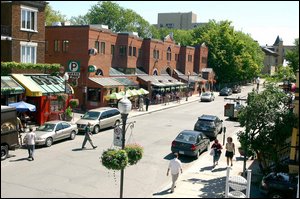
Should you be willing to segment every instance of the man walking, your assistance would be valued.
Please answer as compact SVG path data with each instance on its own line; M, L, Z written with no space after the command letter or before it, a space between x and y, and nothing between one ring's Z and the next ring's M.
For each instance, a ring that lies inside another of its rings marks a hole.
M97 146L94 146L92 141L90 137L92 135L91 130L91 123L88 123L85 129L85 137L82 145L82 149L86 148L85 147L86 142L89 141L90 144L92 145L93 149L97 148Z
M33 131L32 126L31 128L30 126L29 131L24 138L24 143L26 143L28 151L29 156L28 159L29 161L33 161L34 160L33 153L34 155L35 145L36 135Z
M176 186L175 184L178 178L179 174L179 170L180 170L182 174L182 166L181 162L178 158L178 153L174 153L174 157L171 161L170 159L169 166L167 172L167 177L169 174L170 169L171 171L172 178L172 182L171 193L175 192L174 191L174 189Z
M149 103L150 105L150 100L149 96L146 96L145 100L146 110L147 111L148 111Z

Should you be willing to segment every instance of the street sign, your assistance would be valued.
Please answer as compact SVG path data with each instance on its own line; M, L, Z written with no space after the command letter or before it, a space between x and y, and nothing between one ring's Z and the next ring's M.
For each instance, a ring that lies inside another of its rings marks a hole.
M95 72L96 70L96 66L92 65L89 65L88 68L88 72Z
M114 129L114 145L117 146L122 147L122 129L120 127L116 126Z
M80 62L71 60L68 62L68 65L67 72L78 72L79 74L80 70Z

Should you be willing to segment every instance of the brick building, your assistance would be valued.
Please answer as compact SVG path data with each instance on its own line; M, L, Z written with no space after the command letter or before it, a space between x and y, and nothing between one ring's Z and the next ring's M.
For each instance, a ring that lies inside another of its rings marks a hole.
M46 26L46 42L47 46L45 59L46 63L61 63L72 78L68 81L72 82L75 92L76 97L84 108L91 108L108 105L104 97L114 91L118 92L131 86L132 84L137 83L151 92L154 84L153 81L157 81L156 87L160 80L154 78L162 75L168 77L164 83L160 82L160 87L166 87L170 90L172 86L176 89L175 86L179 87L186 83L179 83L181 81L186 82L184 78L179 80L173 78L175 71L179 71L186 76L198 76L202 69L207 67L208 48L204 45L200 45L196 47L184 46L180 46L176 44L171 35L166 36L163 41L154 39L144 38L146 39L139 38L137 34L133 33L114 33L105 26L101 25L84 25L80 26ZM120 77L126 77L129 81L116 83L115 74ZM153 80L143 80L143 76L151 76ZM196 86L190 91L192 92L196 91ZM92 96L97 96L95 100Z

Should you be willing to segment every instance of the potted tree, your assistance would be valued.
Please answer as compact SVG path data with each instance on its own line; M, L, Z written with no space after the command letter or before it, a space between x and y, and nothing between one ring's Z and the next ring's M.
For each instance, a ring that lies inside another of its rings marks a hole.
M72 110L69 105L65 111L65 120L67 121L71 121L72 120L73 112L72 114Z

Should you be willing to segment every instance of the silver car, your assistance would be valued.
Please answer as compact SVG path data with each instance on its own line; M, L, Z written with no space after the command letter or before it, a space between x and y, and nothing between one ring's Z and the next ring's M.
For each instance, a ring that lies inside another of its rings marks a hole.
M115 126L115 125L119 125L121 120L121 116L120 112L117 108L105 107L101 107L103 108L92 109L87 112L76 122L77 126L79 132L84 132L87 124L90 123L92 131L96 134L99 133L100 129L102 129Z
M71 140L75 139L76 135L78 132L77 127L76 125L69 122L63 121L50 121L45 123L36 129L35 133L36 135L36 145L44 145L48 147L50 147L53 143L53 142L67 138L71 139ZM24 143L26 143L25 140L27 138L24 138Z
M201 94L200 100L201 102L205 101L209 101L208 102L214 101L215 97L213 92L205 92Z

